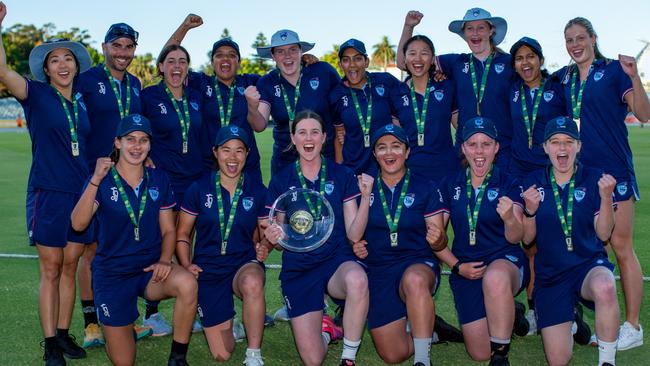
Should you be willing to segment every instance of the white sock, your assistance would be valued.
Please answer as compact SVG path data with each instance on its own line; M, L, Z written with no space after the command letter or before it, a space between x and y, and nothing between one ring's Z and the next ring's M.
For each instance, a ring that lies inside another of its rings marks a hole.
M615 361L617 341L609 342L603 341L600 339L598 339L599 359L599 366L605 363L610 363L611 365L615 365Z
M426 366L430 366L430 350L432 339L430 338L413 338L414 348L414 356L413 363L421 362Z
M344 337L343 342L343 349L341 357L341 359L346 359L354 361L361 342L361 340L356 341L352 341Z
M331 338L330 334L326 332L322 332L321 334L325 347L326 348L327 348L331 340Z
M247 357L250 356L256 356L261 357L261 349L259 348L255 349L251 348L247 348L245 353Z

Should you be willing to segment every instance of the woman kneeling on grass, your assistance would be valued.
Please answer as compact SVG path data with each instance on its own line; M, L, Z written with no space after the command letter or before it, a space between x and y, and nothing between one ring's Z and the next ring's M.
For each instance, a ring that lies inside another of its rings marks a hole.
M175 226L172 208L176 204L169 180L163 170L146 168L143 164L150 151L151 125L145 117L136 114L125 117L119 124L115 140L113 159L106 157L97 159L96 168L72 214L72 225L75 230L81 230L88 226L95 214L100 224L97 253L93 263L93 288L99 319L103 327L108 357L116 365L132 365L135 361L135 339L133 335L133 322L138 318L137 303L138 295L152 301L174 297L174 334L168 365L187 365L186 357L192 324L197 306L197 284L190 272L171 262L175 246Z

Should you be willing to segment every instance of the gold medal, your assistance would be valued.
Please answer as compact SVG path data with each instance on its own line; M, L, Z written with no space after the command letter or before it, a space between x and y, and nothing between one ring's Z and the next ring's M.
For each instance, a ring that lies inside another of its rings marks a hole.
M79 146L78 142L72 142L71 145L72 155L75 156L79 156L80 152L79 151Z
M223 241L221 247L221 255L225 255L226 253L227 241Z
M298 210L291 215L289 222L292 229L296 232L302 235L306 234L313 227L314 219L312 215L308 211L302 210Z
M396 247L398 244L398 233L396 232L392 233L390 233L391 247Z
M472 246L476 245L476 232L474 231L470 231L469 234L469 244Z
M417 140L418 146L424 146L424 134L422 133L418 133Z
M188 145L187 141L183 141L182 149L182 153L184 154L188 153Z
M140 228L136 227L134 229L134 237L136 241L140 241L139 233L139 229Z
M370 136L367 134L365 134L364 137L364 146L366 147L370 147Z
M573 238L569 237L565 239L565 241L567 245L567 250L569 251L573 251L572 239Z

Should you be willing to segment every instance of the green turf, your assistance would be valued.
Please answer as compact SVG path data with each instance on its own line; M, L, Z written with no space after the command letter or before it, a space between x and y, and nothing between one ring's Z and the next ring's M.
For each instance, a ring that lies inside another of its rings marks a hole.
M0 308L2 331L0 335L0 365L42 365L39 343L42 337L37 314L38 264L37 260L19 259L0 259ZM36 254L34 249L27 246L24 215L25 188L30 161L30 143L27 133L0 133L0 166L3 172L0 176L0 206L3 210L0 228L0 253ZM267 365L296 365L300 364L288 323L281 323L271 328L267 328L264 335L263 352ZM633 147L641 192L647 195L650 189L650 145L644 142L650 140L650 129L630 128L630 142ZM635 237L636 249L642 265L646 267L646 275L650 274L650 249L644 244L650 240L650 203L646 197L637 205ZM540 337L516 338L511 349L511 364L516 365L545 365ZM138 365L160 365L165 364L172 338L168 337L150 338L138 343ZM431 355L434 365L475 365L467 356L462 345L433 345ZM189 360L192 365L203 365L212 364L206 342L201 334L195 334L190 345ZM447 279L443 276L443 282L436 299L437 311L453 324L456 320ZM267 274L267 308L272 311L282 306L279 293L278 270L268 269ZM617 359L620 365L645 365L650 357L650 349L646 346L619 353ZM360 365L383 365L376 353L371 340L366 333L358 359ZM572 365L594 365L597 361L597 349L589 347L575 346ZM104 365L109 364L102 348L90 349L88 359L68 362L72 365ZM271 137L270 130L257 135L261 154L263 158L262 167L268 167L271 150ZM78 305L73 318L72 331L78 338L82 337L82 317ZM326 365L336 365L343 345L339 344L330 347ZM228 365L241 365L245 343L238 343L235 353ZM650 330L650 307L644 305L641 316L643 326ZM171 318L172 300L161 303L161 309L167 318ZM279 255L274 253L268 263L279 263ZM647 305L650 288L646 284L644 301ZM270 172L263 170L264 179L268 182ZM593 315L587 311L589 322L593 324Z

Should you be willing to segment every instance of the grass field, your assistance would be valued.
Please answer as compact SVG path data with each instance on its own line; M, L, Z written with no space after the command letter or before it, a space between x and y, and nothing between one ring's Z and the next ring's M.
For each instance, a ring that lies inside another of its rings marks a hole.
M38 319L37 303L38 285L38 261L29 259L0 259L0 359L0 365L42 365L39 343L42 337ZM0 224L0 253L35 254L35 250L27 246L24 215L25 189L30 161L30 143L27 133L0 133L0 206L3 212ZM650 275L650 249L647 244L650 238L650 176L650 129L631 128L630 140L634 150L638 179L644 199L637 206L635 238L636 250L646 275ZM295 348L289 325L284 322L265 330L263 348L266 365L299 365L300 361ZM515 339L511 349L511 364L532 366L545 364L540 336ZM143 365L165 365L171 341L171 336L159 338L149 338L139 343L137 363ZM462 344L434 345L430 354L434 365L475 365L466 354ZM207 344L201 333L193 335L188 360L193 365L216 364L211 360ZM455 325L456 319L446 276L436 298L436 311ZM647 365L650 357L649 341L646 336L646 346L619 353L617 359L620 365ZM267 274L267 307L271 312L281 306L281 298L279 293L278 270L268 269ZM366 334L357 360L359 365L383 365L382 361L377 356L371 340ZM593 365L597 363L597 349L590 347L574 346L573 365ZM88 351L87 359L68 362L72 365L105 365L110 364L102 348L95 348ZM262 167L268 167L271 147L270 130L258 135L258 142L263 158ZM79 339L83 338L81 310L76 305L71 332ZM331 346L325 365L337 365L342 343ZM246 343L239 343L231 361L226 365L241 365ZM650 305L642 308L642 325L650 332ZM171 319L172 300L161 303L161 308L167 319ZM270 256L269 263L280 263L277 253ZM650 288L645 285L644 303L649 305L648 298ZM588 321L593 325L593 315L587 311ZM269 172L264 170L265 181L269 179Z

